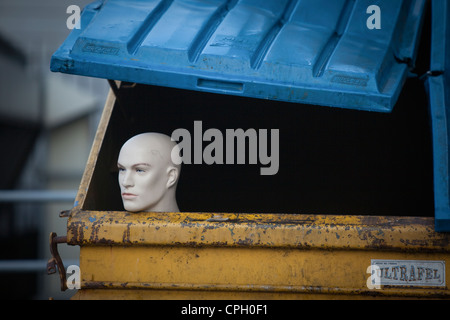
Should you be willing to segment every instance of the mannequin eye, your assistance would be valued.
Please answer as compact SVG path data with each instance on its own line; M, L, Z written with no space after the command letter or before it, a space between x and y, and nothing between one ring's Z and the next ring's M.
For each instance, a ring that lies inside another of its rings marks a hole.
M118 171L120 172L124 172L125 170L126 169L122 167L118 167Z

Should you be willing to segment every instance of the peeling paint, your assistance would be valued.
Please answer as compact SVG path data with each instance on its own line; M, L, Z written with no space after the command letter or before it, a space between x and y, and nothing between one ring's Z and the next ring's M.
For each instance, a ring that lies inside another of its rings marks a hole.
M374 249L405 251L450 251L450 234L436 233L428 226L434 224L431 218L385 217L300 215L252 214L220 214L229 217L229 221L212 222L207 220L212 214L194 213L152 213L133 215L121 211L95 212L81 211L71 212L68 222L68 243L74 245L91 245L107 243L111 245L165 245L175 243L181 245L210 246L220 243L230 246L243 246L304 247L306 243L310 248L349 249ZM334 235L331 239L330 234Z

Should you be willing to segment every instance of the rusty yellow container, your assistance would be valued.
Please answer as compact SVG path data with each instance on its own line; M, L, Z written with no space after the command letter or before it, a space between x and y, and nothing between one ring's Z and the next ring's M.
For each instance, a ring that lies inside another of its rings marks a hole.
M448 178L448 95L445 84L448 79L448 36L448 5L442 1L377 1L378 6L366 1L325 0L315 1L108 1L96 1L84 9L79 25L52 58L52 71L118 80L113 80L73 209L68 211L67 237L51 238L53 250L59 241L80 247L80 268L81 286L73 299L350 299L449 298L450 238ZM182 212L127 212L123 210L117 178L117 159L121 144L137 133L153 131L169 134L180 128L193 132L193 162L183 165L176 195ZM223 134L231 130L253 130L259 156L251 161L247 152L243 163L214 155L221 162L207 163L201 158L212 139L203 135L209 128ZM264 133L267 141L265 158L260 149Z
M71 211L68 219L67 244L80 246L81 287L73 299L313 299L378 298L449 298L448 277L450 262L450 234L434 232L434 219L429 217L358 215L343 215L197 212L131 213L120 210L100 210L101 206L112 205L114 184L114 154L121 145L108 137L121 131L113 125L121 122L122 113L118 102L111 91L107 101L76 200L76 205Z

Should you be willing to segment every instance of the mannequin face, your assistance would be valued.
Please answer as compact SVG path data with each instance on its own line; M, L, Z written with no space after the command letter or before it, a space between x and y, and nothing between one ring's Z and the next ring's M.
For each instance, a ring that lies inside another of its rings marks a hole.
M167 137L159 134L145 134L136 136L125 143L120 152L118 160L118 166L119 172L118 177L123 203L125 210L133 212L142 211L172 211L177 209L174 196L169 198L170 194L171 188L175 189L175 184L178 172L173 173L175 169L170 160L170 153L172 144L168 142Z

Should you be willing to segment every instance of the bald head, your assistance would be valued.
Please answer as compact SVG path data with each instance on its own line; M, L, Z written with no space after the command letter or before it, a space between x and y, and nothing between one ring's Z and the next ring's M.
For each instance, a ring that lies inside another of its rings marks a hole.
M164 134L155 132L148 132L139 134L131 138L122 146L121 153L130 151L136 154L141 153L146 154L147 158L148 157L154 158L156 161L164 163L166 165L176 166L179 170L181 165L177 164L182 161L172 161L172 151L179 148L176 142L172 141L170 137Z
M121 189L122 198L124 207L127 211L179 211L175 199L175 192L180 170L180 164L175 164L172 160L172 152L174 148L178 148L177 144L168 136L160 133L152 132L137 135L128 140L122 147L119 154L118 163L119 174L118 178Z

